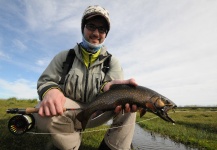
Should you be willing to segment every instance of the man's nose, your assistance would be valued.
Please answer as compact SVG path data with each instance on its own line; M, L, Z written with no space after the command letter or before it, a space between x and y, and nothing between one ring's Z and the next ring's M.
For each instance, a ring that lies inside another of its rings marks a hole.
M99 31L97 27L93 32L94 34L99 35Z

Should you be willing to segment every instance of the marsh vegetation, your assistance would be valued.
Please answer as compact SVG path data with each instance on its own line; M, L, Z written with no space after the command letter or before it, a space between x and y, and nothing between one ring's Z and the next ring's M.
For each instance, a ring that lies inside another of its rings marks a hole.
M164 136L170 138L179 143L182 143L186 145L200 149L214 150L217 149L217 107L210 108L212 107L207 108L188 107L184 108L178 108L175 113L170 112L169 115L176 121L176 125L166 122L159 118L156 118L152 113L148 113L142 118L137 117L137 121L140 126L149 132L155 133L159 133ZM15 98L11 98L6 100L0 100L0 144L2 150L19 149L44 150L49 140L49 135L38 134L26 133L20 136L15 136L8 131L8 122L10 118L14 116L13 114L7 114L6 111L9 108L19 108L34 107L37 103L37 99L22 100L18 100ZM82 135L82 141L81 150L96 150L100 143L106 131L107 125L91 129L87 129Z

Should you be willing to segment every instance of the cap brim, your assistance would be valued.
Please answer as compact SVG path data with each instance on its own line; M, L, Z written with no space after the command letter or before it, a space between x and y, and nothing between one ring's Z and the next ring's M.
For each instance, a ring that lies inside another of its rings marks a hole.
M96 16L100 16L106 19L103 15L97 14L93 14L89 16L84 19L88 20Z

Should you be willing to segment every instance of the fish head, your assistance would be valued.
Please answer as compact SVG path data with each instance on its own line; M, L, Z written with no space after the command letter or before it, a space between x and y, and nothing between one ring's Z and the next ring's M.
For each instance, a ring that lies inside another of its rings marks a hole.
M167 98L162 96L152 96L149 103L147 103L146 107L152 112L157 115L164 120L170 122L175 123L175 121L171 118L168 116L168 111L173 109L177 107L177 105L173 102Z

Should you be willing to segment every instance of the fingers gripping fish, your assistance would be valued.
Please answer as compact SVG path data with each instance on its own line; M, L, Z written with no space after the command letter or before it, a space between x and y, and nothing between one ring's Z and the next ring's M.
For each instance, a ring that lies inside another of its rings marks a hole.
M109 111L113 110L119 105L125 106L126 103L129 103L131 105L135 104L138 107L140 107L140 117L141 117L147 112L145 111L149 111L155 114L164 120L170 122L174 123L175 121L170 118L167 113L170 110L176 107L177 107L175 103L170 100L162 95L152 90L142 86L137 86L118 84L116 84L111 86L110 90L98 96L82 111L75 117L81 122L83 130L85 129L88 121L94 113L101 111L102 112Z

